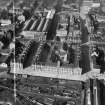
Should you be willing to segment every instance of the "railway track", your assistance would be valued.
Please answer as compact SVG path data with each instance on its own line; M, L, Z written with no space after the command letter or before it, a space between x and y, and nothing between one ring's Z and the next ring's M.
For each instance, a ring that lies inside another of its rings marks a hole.
M35 93L31 92L29 92L16 90L16 93L19 94L25 95L27 96L31 96L35 97L33 96L37 97L36 96L41 98L44 97L50 98L53 99L59 99L57 100L61 99L59 100L72 101L77 101L77 99L70 97L64 97L57 95L51 96L53 95L49 95L38 93L33 92ZM3 88L13 92L14 90L14 89L4 86L0 85L0 88ZM80 99L79 97L78 99Z
M49 98L55 100L60 100L69 101L77 103L80 103L81 97L81 91L82 91L81 89L77 89L77 86L75 89L73 86L69 86L72 88L69 88L65 89L67 88L63 86L59 86L55 84L56 85L52 84L54 85L46 84L36 84L32 83L32 85L30 82L26 83L25 82L21 83L19 80L16 85L16 93L24 96L27 97L31 96L35 98L35 99L39 98L40 100L41 98L44 99ZM4 84L2 85L0 85L0 88L3 88L8 90L14 92L14 88L10 86L6 86L7 84L6 85ZM62 89L62 93L61 91Z

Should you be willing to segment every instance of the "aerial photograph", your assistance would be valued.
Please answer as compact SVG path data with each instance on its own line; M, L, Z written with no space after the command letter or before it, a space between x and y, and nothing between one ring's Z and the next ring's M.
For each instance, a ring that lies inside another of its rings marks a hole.
M0 105L105 105L105 0L0 0Z

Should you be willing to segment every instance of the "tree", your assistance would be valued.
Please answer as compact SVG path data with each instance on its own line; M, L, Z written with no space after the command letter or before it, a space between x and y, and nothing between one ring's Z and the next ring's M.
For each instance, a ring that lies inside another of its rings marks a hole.
M22 10L24 6L24 2L20 2L20 4L19 5Z
M36 0L35 1L33 4L34 10L38 5L38 1Z
M13 2L10 2L7 7L8 10L12 8L13 8Z
M8 17L8 11L4 9L3 9L1 13L0 18L5 19L9 18Z
M72 44L68 49L68 58L67 56L69 63L70 65L72 62L72 65L75 61L75 51L72 47Z
M66 42L64 42L63 45L63 50L67 51L68 50L68 46Z
M29 10L24 10L23 15L24 15L26 20L28 20L31 16L31 14Z
M56 41L60 41L60 37L58 36L56 36L55 39Z
M62 1L60 0L58 0L56 5L54 7L56 11L56 12L60 12L61 11Z

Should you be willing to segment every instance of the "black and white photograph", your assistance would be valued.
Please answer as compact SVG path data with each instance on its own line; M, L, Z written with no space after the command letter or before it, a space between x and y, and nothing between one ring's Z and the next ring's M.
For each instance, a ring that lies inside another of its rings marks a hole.
M105 105L105 0L0 0L0 105Z

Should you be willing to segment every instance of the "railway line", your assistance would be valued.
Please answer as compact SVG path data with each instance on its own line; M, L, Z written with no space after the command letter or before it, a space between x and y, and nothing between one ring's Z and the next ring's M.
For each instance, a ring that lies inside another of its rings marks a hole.
M32 86L32 85L28 87L23 83L22 85L25 85L23 87L25 88L26 87L28 88L23 91L23 88L21 87L19 88L21 89L17 88L16 91L18 97L18 94L22 95L26 97L30 97L28 96L34 97L34 99L41 99L42 98L43 99L50 98L54 100L57 100L70 101L77 103L78 101L80 104L80 100L79 102L80 98L81 94L80 96L81 91L80 93L81 89L79 90L72 88L73 89L68 92L70 93L67 93L65 90L65 95L68 95L67 97L59 94L58 92L57 94L58 90L59 89L55 89L56 92L55 95L53 91L52 93L54 94L51 94L50 90L51 91L50 87L49 89L50 85L48 86L48 83L47 85L45 84L42 84L42 87L41 85L39 86L40 88L39 92L34 92L36 91L30 88L34 87L32 88L35 88L35 86ZM0 88L4 88L8 90L13 92L14 90L14 89L4 85L5 86L1 85ZM20 86L18 83L17 87L19 87ZM50 91L48 92L46 90L46 89ZM71 94L70 97L68 94ZM38 84L36 84L37 86L38 88ZM46 85L48 87L45 87L45 85ZM69 92L71 91L71 93ZM41 89L42 88L44 89ZM30 90L31 89L31 92Z
M61 88L58 86L57 85L56 92L62 91L60 90L64 89L63 94L59 94L59 96L57 92L55 95L52 91L53 94L52 94L48 92L46 92L46 88L47 89L52 86L49 84L45 84L39 85L41 84L32 85L28 87L29 83L28 82L27 89L26 88L25 89L26 85L24 81L22 85L24 85L25 90L23 92L23 88L21 86L20 90L18 87L16 90L17 95L16 96L18 100L19 98L18 102L19 101L21 100L21 104L23 102L28 103L24 105L33 105L33 104L38 102L42 104L42 105L46 105L45 101L44 100L48 98L52 100L56 100L57 101L62 100L63 102L67 102L76 103L72 105L76 105L81 104L82 101L83 103L83 99L84 100L86 104L90 103L94 103L92 104L95 105L99 103L103 102L100 98L100 94L102 94L101 90L100 89L100 84L101 82L99 80L95 79L96 80L92 79L90 79L88 80L83 84L81 83L82 84L78 87L75 85L76 88L69 88L73 85L70 86L69 84L69 87L66 91L66 86L62 85L64 86ZM9 86L5 86L8 84L1 84L0 87L0 89L5 89L11 91L13 94L14 90L14 89ZM35 88L36 86L38 87L42 87L39 89L41 90L37 92L31 88ZM84 98L83 98L83 94L87 96ZM16 86L19 87L19 84ZM43 89L43 90L40 89L44 88ZM65 94L64 96L62 95ZM20 98L23 97L25 98ZM42 99L43 101L40 100ZM73 81L72 83L74 83ZM102 105L104 105L103 103ZM92 100L89 100L90 99ZM96 100L97 99L99 100Z

